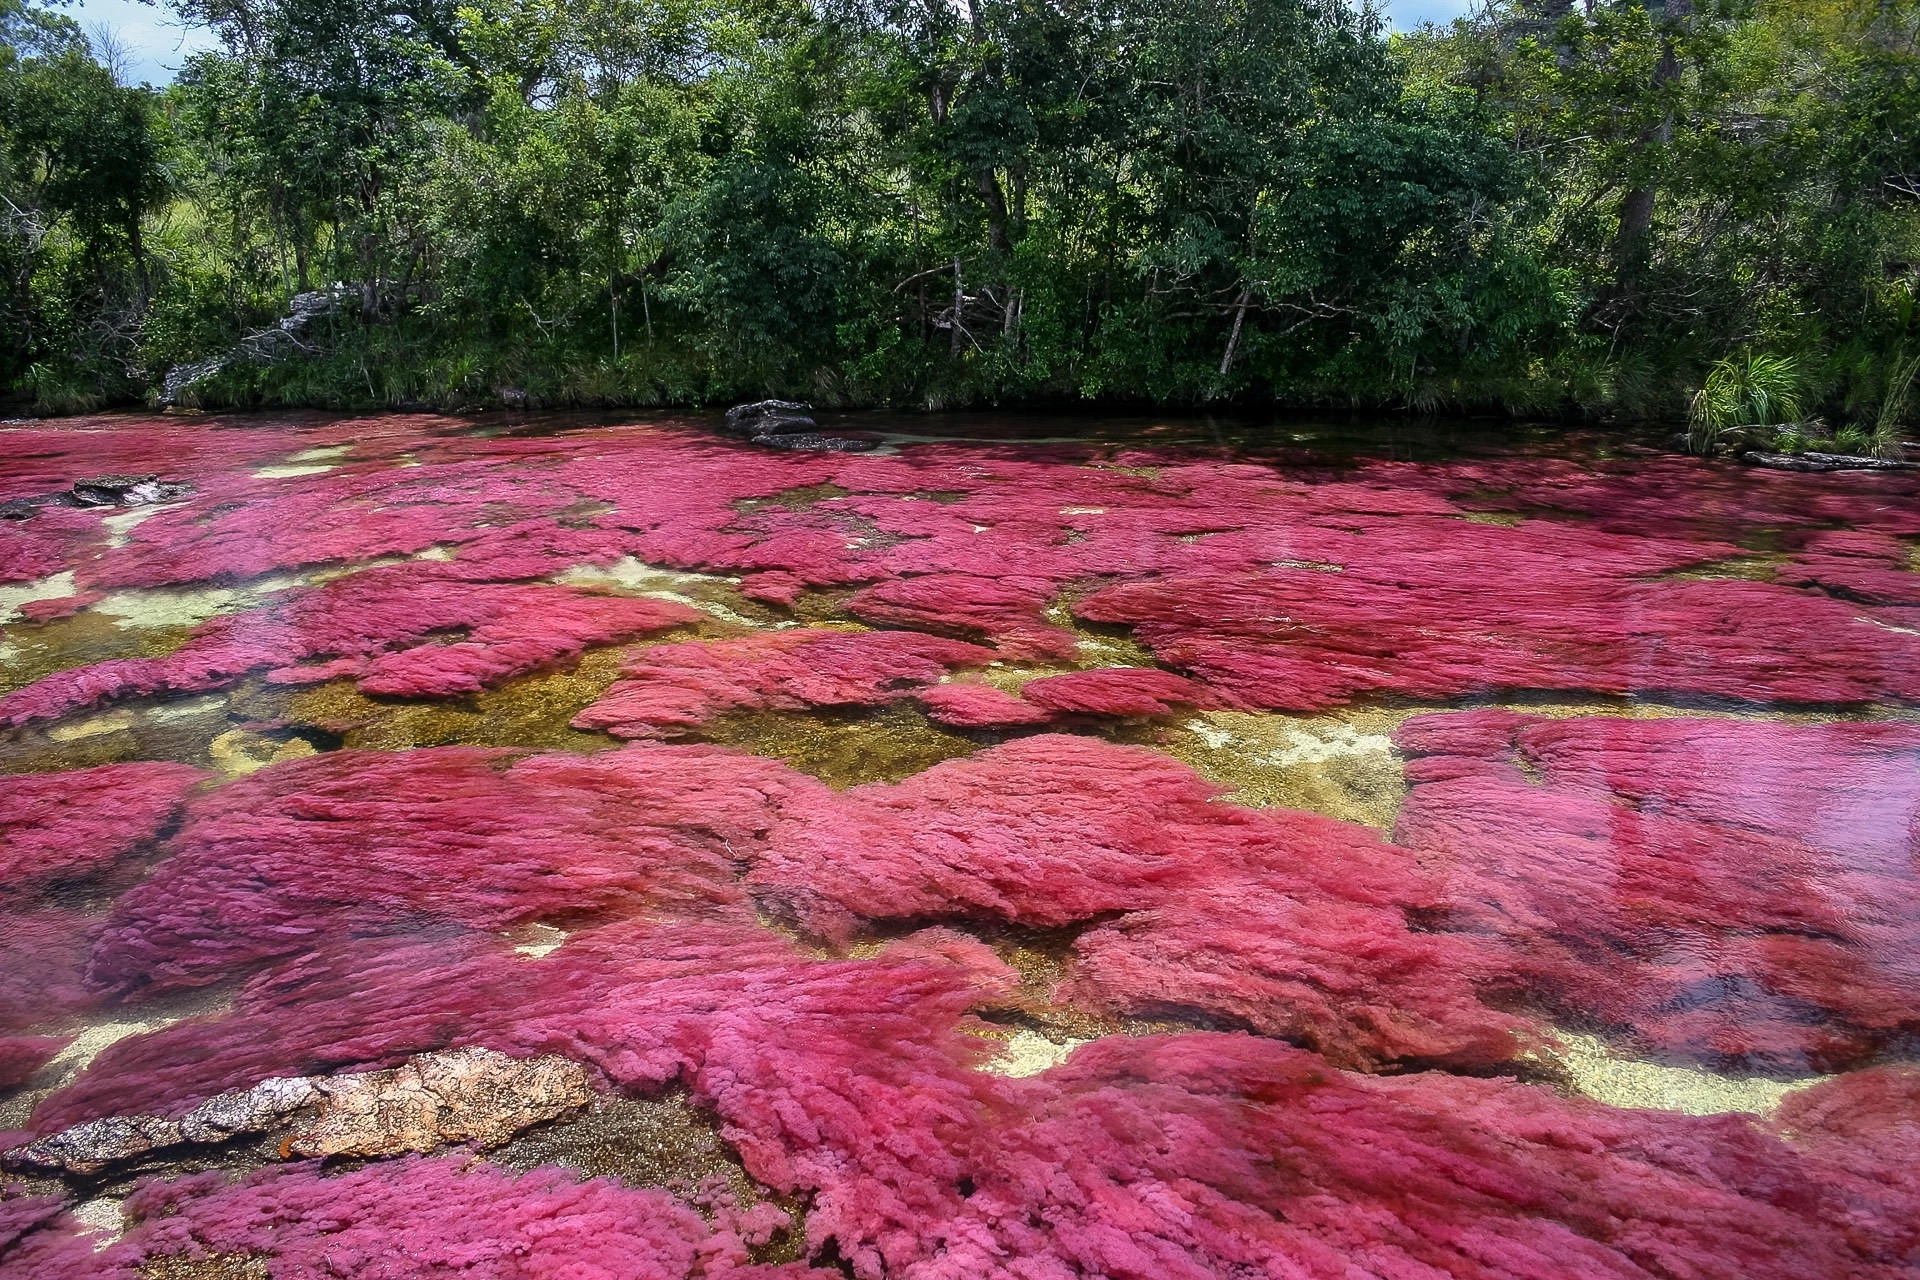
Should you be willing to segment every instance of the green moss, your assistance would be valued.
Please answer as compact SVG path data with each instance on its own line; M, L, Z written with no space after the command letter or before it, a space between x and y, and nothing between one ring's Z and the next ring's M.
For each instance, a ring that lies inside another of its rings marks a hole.
M901 702L879 709L823 709L806 713L772 712L743 713L720 717L702 728L702 739L780 760L841 790L867 782L894 782L917 773L943 760L971 754L987 741L944 730L931 723L914 703Z

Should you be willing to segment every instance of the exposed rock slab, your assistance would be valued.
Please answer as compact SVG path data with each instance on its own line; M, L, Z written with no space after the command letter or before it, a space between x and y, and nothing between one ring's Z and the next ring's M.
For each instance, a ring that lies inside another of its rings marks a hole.
M190 1144L213 1144L290 1127L278 1150L282 1157L381 1156L430 1151L453 1142L497 1146L530 1126L559 1117L592 1101L585 1070L568 1060L552 1056L517 1059L479 1047L422 1054L393 1070L331 1076L269 1078L245 1090L217 1095L175 1119L153 1116L114 1116L88 1121L8 1151L4 1160L13 1168L92 1175L153 1153Z

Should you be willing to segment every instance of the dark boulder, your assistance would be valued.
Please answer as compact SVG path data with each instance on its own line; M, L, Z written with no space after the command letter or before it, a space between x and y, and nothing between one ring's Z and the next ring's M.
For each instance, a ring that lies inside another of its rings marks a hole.
M163 480L155 473L140 475L107 475L76 481L69 491L55 500L77 507L135 506L166 502L189 496L195 491L191 482Z
M771 399L735 406L728 411L726 418L728 430L747 437L811 430L816 425L809 415L812 406L804 403Z

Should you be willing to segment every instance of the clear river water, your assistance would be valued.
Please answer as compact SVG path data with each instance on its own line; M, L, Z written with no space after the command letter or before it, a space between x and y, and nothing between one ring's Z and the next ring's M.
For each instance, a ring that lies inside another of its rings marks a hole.
M1357 1277L1891 1277L1920 1275L1920 473L1780 474L1560 427L847 414L864 452L776 450L728 437L714 416L105 415L0 426L0 1278L460 1277L1006 1280Z

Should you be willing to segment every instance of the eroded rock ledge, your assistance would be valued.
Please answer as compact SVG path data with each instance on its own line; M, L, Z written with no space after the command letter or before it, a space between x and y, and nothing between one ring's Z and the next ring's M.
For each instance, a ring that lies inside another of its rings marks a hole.
M347 1156L366 1158L429 1151L450 1143L501 1144L532 1125L557 1118L587 1105L592 1096L583 1067L557 1056L516 1059L481 1047L421 1054L395 1069L343 1075L269 1078L248 1089L213 1096L177 1120L145 1115L102 1117L5 1152L8 1167L91 1176L157 1151L194 1144L216 1144L285 1127L292 1131L277 1145L281 1158Z

